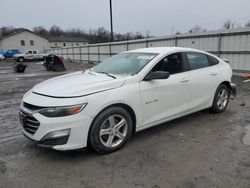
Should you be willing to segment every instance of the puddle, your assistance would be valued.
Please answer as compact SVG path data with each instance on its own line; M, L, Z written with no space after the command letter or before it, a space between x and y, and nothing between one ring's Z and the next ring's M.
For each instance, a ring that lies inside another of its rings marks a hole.
M250 145L250 125L245 128L247 131L244 137L243 138L243 143L247 145Z

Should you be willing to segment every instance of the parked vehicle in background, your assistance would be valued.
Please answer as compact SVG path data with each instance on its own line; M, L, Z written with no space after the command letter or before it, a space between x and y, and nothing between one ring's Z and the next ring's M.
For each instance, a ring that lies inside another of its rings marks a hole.
M42 146L56 149L57 150L67 150L76 149L89 146L100 153L106 153L113 152L121 148L128 140L133 133L204 109L209 109L215 113L223 112L227 107L230 97L236 94L236 89L235 85L231 83L232 71L230 65L219 58L209 53L203 51L186 48L168 47L150 48L133 50L116 55L103 61L91 69L84 71L80 71L48 80L35 86L24 95L20 109L20 119L22 126L22 130L25 135Z
M5 52L3 54L5 58L11 58L16 54L21 54L22 52L18 49L10 49Z
M15 54L13 57L14 59L20 62L29 61L41 60L45 60L45 59L48 55L49 54L41 53L40 53L36 50L29 50L24 53L19 54Z
M0 60L6 59L5 58L3 54L0 54Z

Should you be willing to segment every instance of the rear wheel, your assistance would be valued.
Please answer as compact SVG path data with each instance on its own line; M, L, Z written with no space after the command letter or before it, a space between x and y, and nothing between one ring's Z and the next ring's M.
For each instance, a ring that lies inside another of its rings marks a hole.
M228 87L224 84L221 84L217 89L215 93L214 99L213 100L213 104L211 108L210 109L212 112L217 113L223 112L226 108L228 104L230 96L230 92Z
M89 132L89 143L92 148L99 153L103 154L113 152L119 149L127 142L130 137L132 133L132 119L129 113L124 109L120 107L111 107L102 112L97 116L92 125Z

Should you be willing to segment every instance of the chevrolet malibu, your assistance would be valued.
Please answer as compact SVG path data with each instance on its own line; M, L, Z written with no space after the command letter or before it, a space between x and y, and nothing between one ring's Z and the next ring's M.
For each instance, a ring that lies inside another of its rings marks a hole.
M223 112L227 107L230 97L236 95L236 90L235 85L231 83L232 71L228 63L217 57L206 52L188 48L168 47L163 47L159 48L153 48L139 49L121 53L103 61L91 69L61 76L45 81L35 86L24 95L20 109L20 119L24 135L34 141L41 146L51 148L58 150L71 150L81 148L88 146L100 153L108 153L113 152L119 149L126 143L133 133L204 109L208 109L215 113Z

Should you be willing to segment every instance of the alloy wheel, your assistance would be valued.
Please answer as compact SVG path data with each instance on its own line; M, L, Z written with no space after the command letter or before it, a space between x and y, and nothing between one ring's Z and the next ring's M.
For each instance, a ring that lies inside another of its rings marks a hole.
M228 98L228 93L226 89L222 88L218 93L217 97L217 101L216 103L219 109L221 110L225 108L227 106L228 100L229 96Z
M117 146L124 141L128 131L128 125L126 120L123 116L119 115L112 115L106 119L101 126L99 134L99 137L102 144L107 147L112 148Z

